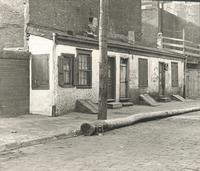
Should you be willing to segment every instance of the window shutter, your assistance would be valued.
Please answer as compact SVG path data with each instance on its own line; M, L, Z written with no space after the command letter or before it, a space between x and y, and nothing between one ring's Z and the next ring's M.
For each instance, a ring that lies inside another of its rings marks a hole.
M178 87L178 63L172 62L171 65L171 75L172 83L172 87Z
M58 59L58 82L59 86L63 87L64 83L64 77L63 62L63 56L59 56Z
M41 58L42 66L41 80L40 78L41 81L41 85L49 85L49 59L47 55L43 55Z
M74 77L73 82L74 86L78 85L79 84L79 80L78 67L79 67L78 64L78 57L74 58L73 62L74 60L74 64L73 67L74 65L73 72L74 70L73 75Z
M139 78L139 87L148 87L148 60L146 59L139 59L138 66L138 70L139 76L138 80Z
M31 59L32 59L31 63L32 61L32 89L34 89L38 87L37 81L37 77L35 72L37 69L36 65L37 67L36 61L34 57L33 55Z
M89 59L90 63L90 70L91 70L90 74L89 78L90 76L90 86L92 86L92 57L90 55Z

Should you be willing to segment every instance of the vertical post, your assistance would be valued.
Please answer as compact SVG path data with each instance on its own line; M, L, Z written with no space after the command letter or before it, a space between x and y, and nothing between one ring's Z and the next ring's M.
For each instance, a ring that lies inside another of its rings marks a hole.
M108 17L109 0L100 0L100 15L99 34L99 51L100 55L99 72L99 94L98 113L98 119L101 120L106 120L107 118L107 88L108 72L108 68L107 45L107 41L108 23Z
M157 6L158 10L158 27L157 42L157 48L161 48L159 49L163 48L163 37L162 39L163 33L163 2L160 2L160 0L158 0Z
M52 105L51 112L52 117L56 117L57 115L56 103L57 99L57 91L56 89L57 83L55 75L59 72L56 72L57 61L56 52L56 33L53 33L52 36L53 39L52 54L50 62L50 67L52 67L52 72L50 72L50 84L52 88L51 87L52 92L51 90Z
M187 90L186 92L187 88L186 83L186 79L187 65L187 55L185 55L185 39L186 41L185 36L185 29L183 28L182 36L183 42L183 55L185 56L184 65L184 90L183 95L185 99L187 96Z
M162 33L158 33L157 38L157 48L158 48L162 49L163 47L163 37Z
M27 31L27 26L29 23L30 18L29 14L30 16L29 11L29 0L25 0L23 1L24 7L24 49L28 51L28 41L29 37L27 36L29 36L26 31Z
M158 33L163 33L163 9L164 5L162 1L161 3L160 0L158 0Z
M182 36L183 42L183 54L185 54L185 29L183 28Z

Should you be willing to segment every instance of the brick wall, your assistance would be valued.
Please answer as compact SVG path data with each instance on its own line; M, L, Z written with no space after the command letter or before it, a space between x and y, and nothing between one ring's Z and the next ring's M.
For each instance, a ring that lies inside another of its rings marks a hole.
M28 114L29 112L29 58L30 54L28 52L12 51L0 51L0 90L1 94L0 99L0 115L2 116L17 115Z
M5 47L21 47L23 46L24 26L24 11L23 0L0 0L0 49L4 48Z
M186 39L194 42L199 43L200 37L200 27L194 24L189 22L190 23L187 22L183 19L177 16L166 11L163 11L163 32L164 36L180 38L182 38L182 31L185 27ZM147 46L156 47L157 36L158 30L158 9L154 8L154 9L143 10L142 13L142 34L143 32L142 39L142 43Z
M99 18L99 0L57 0L29 0L30 20L30 24L38 25L44 27L56 29L63 31L67 31L70 30L77 34L81 32L87 28L88 21L89 17L95 17ZM128 35L128 31L133 30L139 35L141 28L141 13L140 0L110 0L110 32L119 34Z

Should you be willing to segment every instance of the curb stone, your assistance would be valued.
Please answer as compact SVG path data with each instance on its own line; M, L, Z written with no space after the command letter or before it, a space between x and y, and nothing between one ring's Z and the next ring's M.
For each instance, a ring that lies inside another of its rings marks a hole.
M19 142L10 143L0 146L0 154L3 153L13 150L14 150L25 147L32 146L40 144L44 144L52 141L58 140L71 138L76 137L82 135L82 134L81 130L72 130L67 133L63 133L50 136L36 139L31 140L27 141Z

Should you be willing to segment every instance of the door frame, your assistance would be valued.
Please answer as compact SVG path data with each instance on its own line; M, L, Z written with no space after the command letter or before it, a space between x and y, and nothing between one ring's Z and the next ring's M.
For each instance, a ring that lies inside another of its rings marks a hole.
M129 58L127 57L120 57L120 68L119 66L120 73L119 71L120 77L120 78L119 82L120 80L119 84L120 82L119 89L119 101L122 97L121 96L121 59L123 59L127 61L126 66L126 76L127 80L126 85L126 97L124 98L128 98L129 96Z
M112 92L114 97L113 98L115 101L116 97L116 57L110 56L108 56L108 63L110 58L111 60L112 58L114 66L113 69L114 71L113 76L114 80L112 81L113 87L113 92ZM109 98L108 97L108 99L109 99Z
M159 62L159 67L158 65L159 69L159 74L158 72L159 76L159 80L158 84L159 88L159 95L162 95L160 96L165 95L166 85L166 75L164 67L165 67L165 62ZM163 77L164 83L163 82L161 79L163 78L160 77L161 69L162 67L162 72L164 79ZM163 86L162 88L161 90L161 86ZM162 84L160 84L161 81Z

